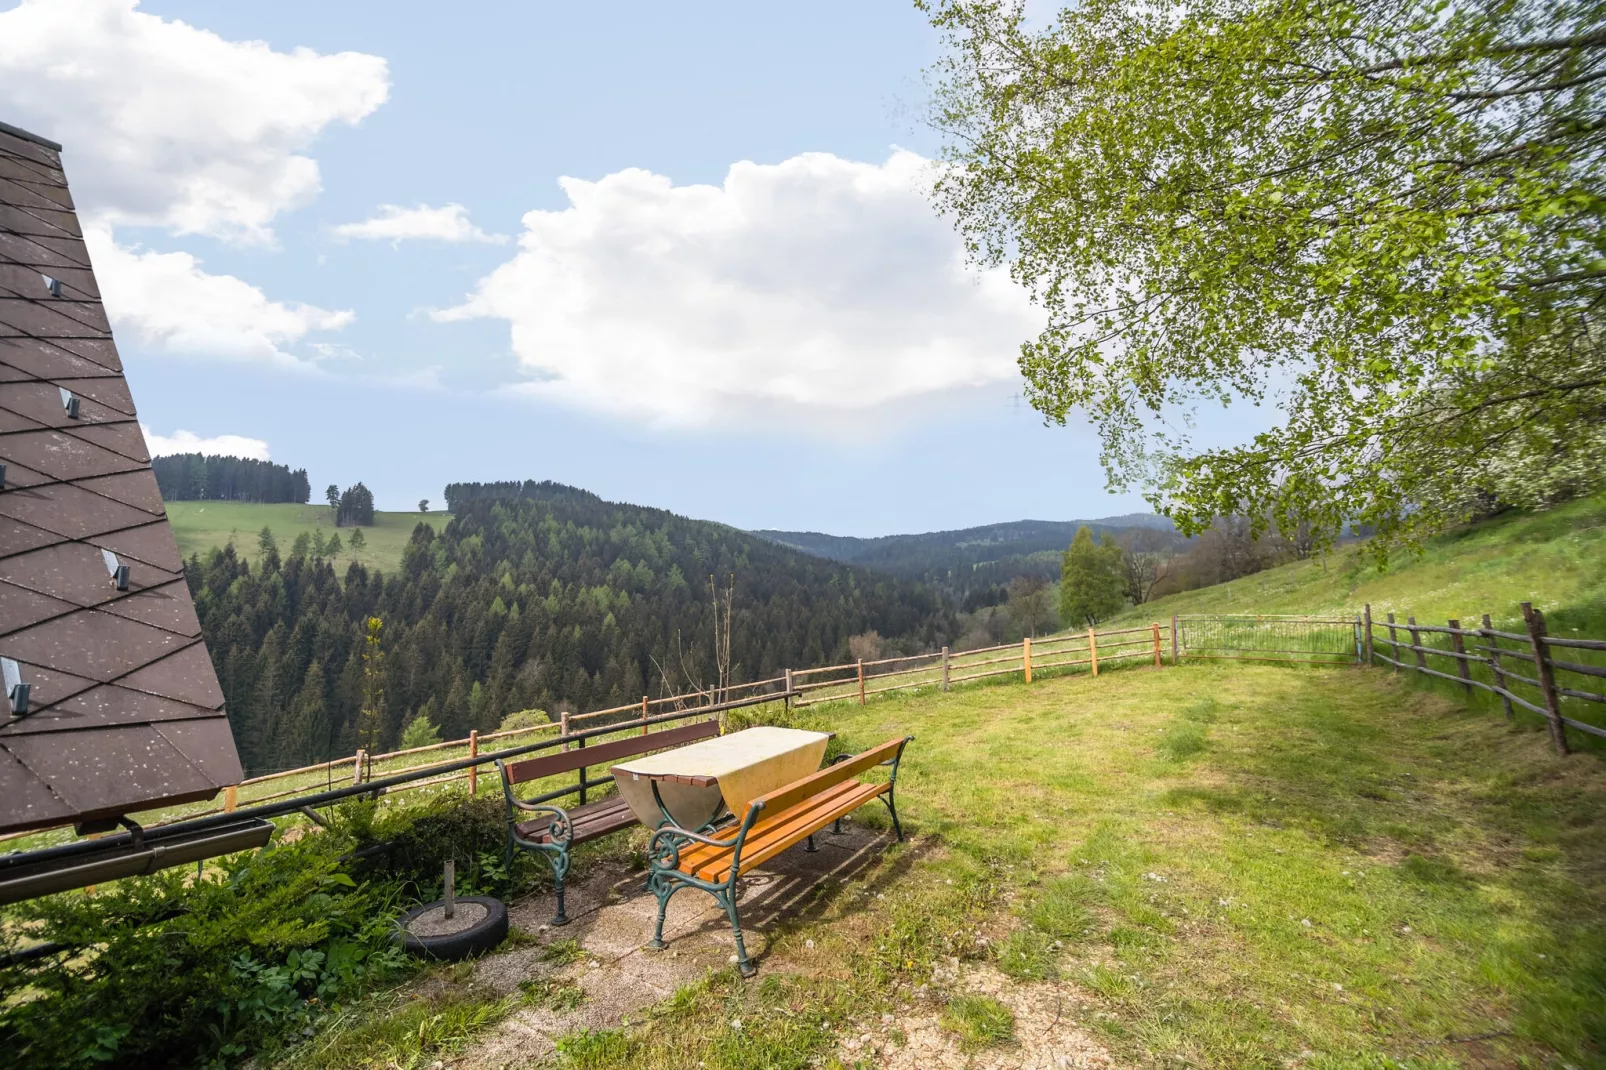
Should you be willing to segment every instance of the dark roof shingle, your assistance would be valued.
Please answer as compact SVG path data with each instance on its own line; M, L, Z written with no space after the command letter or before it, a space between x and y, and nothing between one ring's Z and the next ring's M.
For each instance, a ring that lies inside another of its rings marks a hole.
M210 796L242 778L222 695L182 573L182 561L172 536L61 167L60 147L0 122L0 465L0 656L14 660L31 689L29 713L19 718L0 693L0 832L92 821ZM104 554L128 567L127 591L118 591ZM76 413L69 412L62 391L76 399Z

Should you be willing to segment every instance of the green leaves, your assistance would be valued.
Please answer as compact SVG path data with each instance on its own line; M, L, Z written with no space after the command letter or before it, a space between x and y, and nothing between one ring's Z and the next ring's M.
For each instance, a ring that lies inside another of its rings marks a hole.
M1603 23L1601 0L1547 6L1496 0L1450 7L1437 0L1329 5L1313 0L1094 0L1065 9L1047 30L1028 30L1009 4L951 0L931 12L950 47L938 69L932 121L951 136L937 196L982 261L1007 262L1050 312L1046 330L1020 350L1030 402L1055 422L1081 413L1098 427L1112 485L1139 483L1189 532L1231 512L1321 522L1320 538L1332 539L1347 520L1365 520L1389 542L1405 542L1466 514L1466 479L1521 426L1600 425L1606 406L1595 379L1602 358L1590 314L1606 293L1600 270L1606 127L1599 119L1606 46L1581 32ZM1261 397L1287 383L1281 429L1245 448L1197 452L1168 426L1200 404ZM1526 392L1508 389L1538 353L1570 351ZM1453 441L1464 456L1419 446Z

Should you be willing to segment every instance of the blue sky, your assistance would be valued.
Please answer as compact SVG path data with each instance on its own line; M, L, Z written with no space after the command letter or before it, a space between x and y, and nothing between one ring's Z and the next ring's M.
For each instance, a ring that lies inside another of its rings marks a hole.
M922 71L936 56L936 36L909 3L661 4L215 2L35 0L0 8L1 118L60 140L143 421L155 438L241 436L324 485L365 480L383 508L409 508L453 480L551 478L625 500L736 524L868 535L958 527L1028 517L1071 520L1141 509L1139 497L1108 495L1086 427L1046 428L1021 398L1012 359L1038 317L1008 281L963 268L955 240L918 191L938 142L921 124Z

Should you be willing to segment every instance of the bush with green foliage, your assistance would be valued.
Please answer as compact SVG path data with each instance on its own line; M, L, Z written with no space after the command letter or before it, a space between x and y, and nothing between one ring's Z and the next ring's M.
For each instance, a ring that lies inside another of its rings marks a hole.
M336 807L328 830L221 860L198 877L188 867L114 882L92 895L76 891L19 904L0 915L0 952L47 940L83 950L0 966L0 1048L6 1065L49 1068L108 1063L122 1068L230 1066L258 1053L273 1053L372 987L411 969L411 962L390 939L395 919L410 904L439 897L444 860L458 860L457 888L465 894L502 893L508 879L502 853L506 817L500 798L448 796L404 809L385 809L367 800ZM534 859L518 858L511 878L521 887L542 874Z

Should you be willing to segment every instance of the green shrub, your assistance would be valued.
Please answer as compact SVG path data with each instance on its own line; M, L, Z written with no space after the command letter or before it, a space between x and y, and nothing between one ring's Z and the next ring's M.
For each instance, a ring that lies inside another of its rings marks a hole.
M72 957L61 955L0 967L0 1045L8 1064L46 1069L108 1062L122 1068L224 1066L283 1047L338 1007L413 965L391 940L395 917L409 905L438 897L444 860L458 859L458 888L465 894L501 892L506 813L499 795L469 800L448 796L405 809L380 808L367 801L336 807L329 830L218 861L199 879L187 868L113 882L94 895L72 892L19 904L0 914L0 951L41 940L86 949ZM518 859L514 876L521 881L536 872L532 860ZM354 852L386 842L395 846L356 859Z
M350 843L338 835L317 835L255 853L234 856L200 880L181 868L114 883L98 894L67 893L11 907L7 921L34 937L89 949L67 960L59 956L0 968L0 989L10 996L0 1008L0 1048L12 1053L16 1065L43 1068L101 1062L129 1068L229 1064L310 1024L330 1006L407 967L405 956L389 940L394 918L403 905L396 885L355 879L339 868L338 855Z

